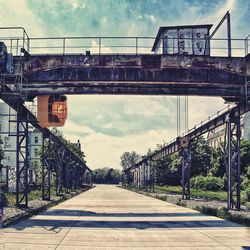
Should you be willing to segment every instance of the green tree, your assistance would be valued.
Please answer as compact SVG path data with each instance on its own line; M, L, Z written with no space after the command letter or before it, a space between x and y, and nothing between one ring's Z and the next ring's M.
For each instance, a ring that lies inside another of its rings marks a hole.
M94 170L93 170L92 174L93 178L93 182L99 184L118 184L121 180L121 171L116 169L110 168L99 168Z
M121 162L122 163L120 163L123 169L125 170L130 167L134 165L141 160L141 156L134 151L130 152L124 152L121 156L120 158Z
M242 140L241 143L240 155L241 157L241 170L242 174L245 174L249 176L250 178L250 142L245 140Z
M208 143L203 137L199 137L195 143L195 146L192 153L191 175L192 176L202 175L205 176L207 175L211 167L211 156L212 150Z
M167 183L167 179L168 177L171 173L170 166L171 162L169 157L168 156L159 159L154 162L155 172L155 180L158 185L166 185Z
M225 176L226 171L225 160L225 156L223 146L223 144L220 144L218 148L214 149L212 149L211 158L211 168L209 172L210 175L217 177L221 177Z
M181 159L178 152L177 152L163 158L159 159L154 162L156 183L159 185L178 185L180 184L181 176Z
M85 156L84 152L79 149L75 144L76 143L71 143L70 141L66 140L62 132L58 130L58 129L54 127L54 128L51 129L51 132L58 137L59 137L62 142L67 145L69 149L70 149L86 163L85 158L84 160Z

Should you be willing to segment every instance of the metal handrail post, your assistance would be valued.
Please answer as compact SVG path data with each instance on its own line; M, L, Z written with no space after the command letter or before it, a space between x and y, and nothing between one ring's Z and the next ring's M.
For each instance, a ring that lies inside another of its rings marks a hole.
M101 55L101 37L99 37L99 55Z

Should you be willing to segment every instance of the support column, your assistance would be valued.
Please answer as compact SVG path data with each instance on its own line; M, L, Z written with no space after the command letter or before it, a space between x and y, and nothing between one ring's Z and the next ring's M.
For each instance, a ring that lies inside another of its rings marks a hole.
M124 182L123 186L128 187L130 183L129 180L129 170L124 170L123 173L123 184Z
M155 179L154 181L155 174L154 170L153 161L151 158L149 161L150 175L150 192L154 192L154 183Z
M137 180L137 188L140 188L140 168L138 167L136 168Z
M144 182L143 177L143 169L142 165L139 166L140 176L140 183L139 188L142 189L143 187L143 180Z
M190 199L190 177L191 159L192 159L191 152L191 147L189 146L188 148L184 148L181 150L182 164L182 182L181 180L182 188L182 199Z
M226 168L228 180L228 209L233 209L240 210L241 206L240 199L240 140L241 134L240 121L240 117L232 118L228 117L228 120L226 126L225 160L226 164Z
M28 207L28 195L29 191L28 180L28 170L29 166L28 157L29 154L28 149L29 151L28 145L29 141L28 126L28 117L23 115L22 112L22 108L21 105L18 109L17 113L16 126L16 206L21 207Z
M149 166L148 162L147 160L144 164L145 172L145 176L144 174L145 178L145 190L148 191L149 179L149 168L148 170Z
M51 141L50 134L46 139L46 135L44 134L43 134L42 153L42 199L45 200L50 200L51 190Z
M63 177L63 166L64 150L62 146L57 144L56 147L56 194L59 195L62 193L63 189L62 185Z

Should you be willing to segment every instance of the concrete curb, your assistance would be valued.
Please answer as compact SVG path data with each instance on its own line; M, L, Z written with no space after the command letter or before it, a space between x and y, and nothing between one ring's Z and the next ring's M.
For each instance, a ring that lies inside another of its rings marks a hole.
M36 215L46 210L51 207L58 205L58 204L74 197L89 190L93 188L95 186L90 186L92 187L87 187L84 189L79 190L81 191L75 191L77 192L62 195L58 200L53 200L48 203L37 208L29 208L23 213L4 220L1 223L0 228L4 228L14 224L22 220L34 216L32 215Z
M170 200L167 200L156 195L151 195L150 193L144 192L141 190L131 189L127 187L117 186L126 190L140 194L156 199L157 199L171 203L180 206L192 209L202 213L205 214L213 216L236 223L250 227L250 220L249 216L244 215L244 210L242 211L237 211L231 210L233 211L227 211L227 209L221 208L215 208L203 205L194 207L190 206L186 203L181 201L182 202L174 202Z

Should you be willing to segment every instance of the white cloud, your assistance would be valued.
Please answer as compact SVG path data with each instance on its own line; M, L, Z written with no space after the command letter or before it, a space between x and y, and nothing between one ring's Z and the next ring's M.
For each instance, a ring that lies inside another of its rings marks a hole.
M156 144L168 142L174 138L176 134L175 128L176 110L175 97L159 96L155 97L127 96L97 96L69 96L69 116L65 126L61 129L67 138L73 141L80 139L90 167L94 168L108 166L119 168L120 156L124 151L130 151L134 150L142 155L146 153L149 147L154 149ZM21 26L25 27L30 36L48 36L51 32L54 36L67 35L67 32L74 35L116 35L131 36L140 35L149 36L156 33L159 25L172 25L194 23L190 19L198 17L196 23L216 22L220 20L227 10L235 11L236 0L227 0L223 6L219 1L214 11L199 17L200 5L190 6L185 16L177 2L172 6L177 12L167 9L170 19L166 14L159 16L155 10L146 13L137 9L128 8L129 19L124 10L119 10L125 6L121 4L118 9L105 11L101 12L100 22L94 22L97 28L94 30L92 22L97 17L94 7L88 9L90 1L87 6L84 2L75 0L63 2L70 4L72 11L55 9L55 1L46 1L46 8L44 12L39 12L36 7L30 8L27 1L7 0L0 0L0 20L1 26ZM199 122L223 107L223 100L219 98L189 98L189 123L191 128ZM119 131L123 132L122 135L113 136L96 129L98 126L105 130L118 129L114 126L119 126ZM91 39L89 45L93 49L92 53L98 53L98 41ZM55 23L48 23L43 13L54 16ZM77 16L72 14L77 12L79 8L83 10L82 20L77 20ZM92 124L96 126L88 126L89 122L83 119L84 116L97 123L105 122L101 124ZM102 48L103 53L112 53L111 48ZM135 118L124 123L123 116L131 117ZM65 13L71 18L67 23L63 18ZM156 125L166 123L166 128ZM116 16L119 23L114 21L113 16ZM137 126L136 134L132 129ZM141 121L136 117L145 117ZM145 45L152 45L152 40ZM138 19L142 19L139 26ZM144 23L144 19L149 20ZM106 108L106 113L102 110Z
M69 96L69 115L67 123L62 129L63 133L72 141L81 140L83 150L84 150L88 164L92 168L97 168L107 166L119 168L120 156L123 152L135 150L137 152L143 155L147 152L148 148L155 149L157 144L163 144L163 142L170 142L176 135L175 125L168 129L167 126L170 121L166 119L166 128L160 129L154 129L159 121L155 120L155 126L153 125L151 129L146 131L142 128L144 124L140 124L141 128L141 131L135 134L127 134L123 136L112 136L95 131L92 127L78 125L84 123L83 117L86 115L80 111L79 106L85 106L89 108L84 112L92 112L93 109L98 109L98 105L108 107L110 114L116 112L114 108L118 103L124 103L124 112L147 114L155 113L168 114L170 119L175 120L176 114L175 97L149 97L133 96L129 98L126 96L99 96ZM213 114L224 106L222 99L218 98L194 97L189 97L189 123L191 128L202 120L206 120L208 116ZM79 124L72 122L71 118L73 114L78 114L79 120ZM133 120L129 124L123 123L122 124L121 130L127 130L129 126L133 126ZM108 123L103 126L109 128L113 128L114 124ZM166 99L170 99L169 106L166 106Z
M42 26L40 20L34 15L32 10L28 7L27 1L22 1L10 0L6 1L2 0L0 2L1 7L0 10L0 19L1 27L8 27L12 26L19 27L24 27L29 35L32 36L43 36L45 31Z

